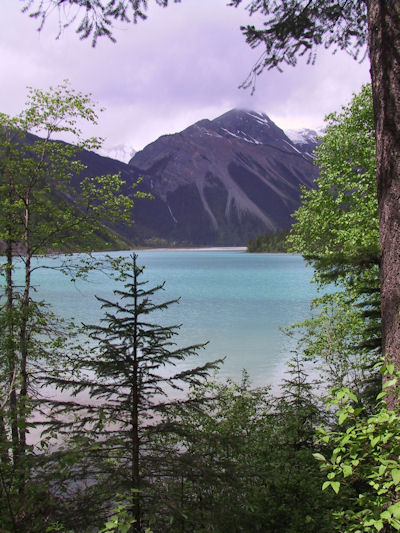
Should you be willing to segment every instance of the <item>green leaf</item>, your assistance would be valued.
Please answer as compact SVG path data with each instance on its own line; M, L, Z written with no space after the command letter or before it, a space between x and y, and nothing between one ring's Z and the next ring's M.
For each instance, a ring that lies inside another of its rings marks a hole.
M391 471L391 475L394 482L397 486L400 482L400 469L394 469Z
M400 520L400 501L393 504L388 507L388 511L397 519Z
M319 453L314 453L313 456L317 461L326 462L326 461L325 457L321 454Z
M344 398L346 394L346 391L344 389L340 389L342 390L339 390L336 396L338 400L340 400Z
M322 491L326 490L331 484L331 481L327 481L323 483L322 487Z
M371 446L373 449L376 445L381 439L382 438L378 435L377 437L371 439Z
M353 471L352 467L349 465L343 465L342 469L344 478L346 478L352 475Z
M331 484L332 488L336 494L338 494L340 489L340 482L333 482L332 480Z
M386 373L391 374L389 375L393 375L395 368L393 364L386 364L386 368L385 369Z
M382 475L386 472L387 469L387 466L383 464L382 463L379 467L379 471L378 469L379 475L383 476Z
M358 402L358 398L357 398L356 394L349 390L347 394L349 398L350 399L356 403Z
M384 389L395 386L397 382L397 378L394 378L384 382L383 387Z

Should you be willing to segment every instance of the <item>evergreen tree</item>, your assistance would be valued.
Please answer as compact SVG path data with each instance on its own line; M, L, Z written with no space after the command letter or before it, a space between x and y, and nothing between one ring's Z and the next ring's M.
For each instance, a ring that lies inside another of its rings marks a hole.
M92 345L89 353L76 363L81 373L81 378L49 379L61 389L70 389L75 394L84 393L90 397L90 404L75 402L60 402L55 407L54 414L63 416L74 414L76 420L68 424L62 419L58 425L61 435L81 438L84 445L83 454L89 469L85 471L85 476L101 475L102 487L106 482L111 496L121 491L130 498L130 514L135 520L132 531L141 532L149 518L147 513L149 486L157 493L159 480L158 445L154 435L160 432L171 431L170 425L163 422L163 415L171 409L180 409L187 401L181 396L189 386L200 384L221 361L216 361L192 368L185 363L186 359L197 354L205 345L200 344L179 348L174 341L180 326L166 326L158 324L155 315L179 300L171 300L157 303L158 293L165 284L150 287L142 280L143 268L137 265L137 257L134 253L127 261L113 261L124 282L124 289L114 290L115 301L98 298L105 312L104 317L99 325L86 325L85 330L89 335ZM107 493L103 490L103 506L106 502ZM179 371L175 371L175 365L180 365Z
M196 403L189 403L184 411L169 413L168 421L173 421L176 414L180 423L175 426L186 430L159 437L163 450L175 447L174 471L160 470L163 490L161 501L153 510L155 518L162 505L164 514L169 520L157 520L152 527L155 533L205 531L216 533L267 532L276 533L296 533L303 530L312 533L331 533L334 529L331 511L336 500L332 494L320 492L324 477L312 455L322 449L314 444L315 429L325 420L315 385L309 382L301 358L294 358L290 365L280 398L274 398L268 387L253 388L245 371L240 383L212 381L191 391L190 396L194 399L207 398L207 410L196 409Z
M176 456L174 470L169 472L164 470L163 481L164 492L162 500L165 509L163 513L169 520L151 526L155 533L169 532L178 533L200 531L237 533L243 531L265 532L265 503L269 496L265 488L268 466L266 459L270 436L273 430L271 414L272 397L268 388L252 389L248 376L245 372L240 383L229 381L223 384L215 380L191 390L188 404L184 410L170 412L166 422L177 428L176 432L160 437L163 449L173 448ZM207 409L198 410L197 405L203 398L207 398Z
M247 247L247 251L251 253L284 253L288 251L288 247L286 239L290 230L277 230L277 231L264 234L249 240Z
M288 363L285 377L281 383L280 395L276 400L274 406L275 417L274 422L274 431L269 442L270 452L268 459L268 466L273 476L270 491L269 503L273 505L267 530L276 533L295 533L299 531L331 533L334 529L332 510L338 504L331 494L321 493L323 477L312 454L321 451L320 445L315 442L316 429L322 424L328 422L320 395L319 384L315 379L311 380L306 370L307 365L297 352Z

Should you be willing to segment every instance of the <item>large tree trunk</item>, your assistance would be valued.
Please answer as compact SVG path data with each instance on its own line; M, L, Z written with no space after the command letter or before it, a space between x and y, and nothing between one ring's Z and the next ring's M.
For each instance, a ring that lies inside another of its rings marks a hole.
M382 348L385 359L393 361L397 369L400 370L400 323L399 319L400 301L400 0L369 0L369 48L376 134L377 177L381 258L381 298L382 320ZM398 401L392 394L389 398L389 407L393 408Z

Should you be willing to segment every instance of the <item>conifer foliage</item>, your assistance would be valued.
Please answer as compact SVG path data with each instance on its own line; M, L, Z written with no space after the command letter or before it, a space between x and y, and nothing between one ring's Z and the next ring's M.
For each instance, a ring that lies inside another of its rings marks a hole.
M101 324L84 326L94 346L80 364L80 379L56 379L55 383L62 388L72 388L75 394L85 392L90 397L90 405L73 402L64 402L55 407L59 415L67 410L75 413L75 420L69 424L61 423L60 427L63 433L84 438L86 464L96 465L91 472L104 481L110 490L111 499L118 492L128 495L130 513L134 520L133 531L144 531L147 488L155 482L159 470L156 434L173 429L162 421L162 414L171 409L178 409L187 402L181 393L191 385L199 385L221 361L215 361L192 368L176 371L175 366L204 348L205 344L198 344L186 347L178 347L174 341L180 325L164 326L156 323L154 315L179 301L173 300L157 303L159 291L163 289L164 283L151 287L142 279L143 267L137 266L137 256L134 254L127 259L114 261L114 266L125 281L124 288L114 291L115 301L98 298L105 312Z

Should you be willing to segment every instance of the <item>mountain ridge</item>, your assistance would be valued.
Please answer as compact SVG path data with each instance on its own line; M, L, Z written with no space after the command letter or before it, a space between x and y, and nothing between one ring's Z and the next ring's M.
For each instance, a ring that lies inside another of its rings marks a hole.
M318 173L314 165L309 145L317 146L310 141L305 146L295 144L266 114L247 110L233 109L213 120L203 119L189 126L179 133L162 136L136 153L128 165L143 176L149 185L150 191L164 203L169 216L166 225L160 230L163 238L198 244L234 245L247 243L248 239L265 232L290 227L290 214L299 206L299 185L311 186ZM183 208L183 204L191 205L191 213ZM203 227L197 227L200 219Z
M287 229L291 223L291 215L300 203L300 184L311 188L318 172L313 163L312 150L316 145L312 132L307 134L306 142L293 142L267 115L253 111L233 109L213 120L203 119L174 134L164 135L137 152L128 164L96 152L82 151L78 156L86 168L79 176L72 176L71 187L77 190L82 179L87 177L119 173L124 183L122 193L133 195L133 185L142 177L139 190L152 195L153 200L136 198L133 213L134 224L104 222L104 230L92 243L97 248L116 247L120 242L132 247L185 246L244 246L252 239L267 232ZM61 201L71 202L73 195L65 194ZM81 249L83 245L76 236L77 249ZM33 142L35 137L27 134L27 142Z

